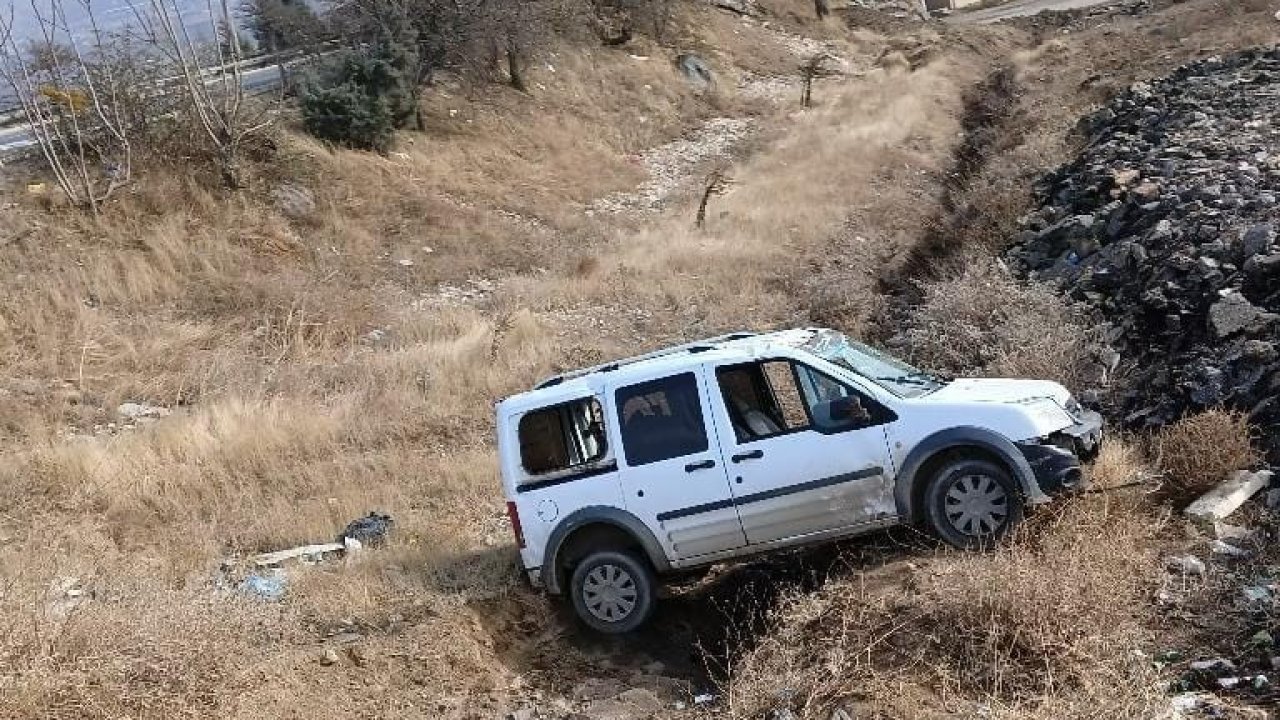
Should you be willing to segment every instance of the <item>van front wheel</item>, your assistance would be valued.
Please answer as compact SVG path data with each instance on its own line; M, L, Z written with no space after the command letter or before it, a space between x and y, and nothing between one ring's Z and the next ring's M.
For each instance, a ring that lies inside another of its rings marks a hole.
M976 458L961 458L943 465L931 478L925 492L925 507L928 521L935 534L946 543L961 549L978 549L990 546L1004 537L1021 521L1023 513L1022 497L1015 482L1006 469L988 460Z
M646 562L628 551L597 551L588 555L577 564L572 575L569 589L574 610L580 619L593 630L608 634L620 634L634 630L644 623L652 613L655 602L655 581L653 573Z

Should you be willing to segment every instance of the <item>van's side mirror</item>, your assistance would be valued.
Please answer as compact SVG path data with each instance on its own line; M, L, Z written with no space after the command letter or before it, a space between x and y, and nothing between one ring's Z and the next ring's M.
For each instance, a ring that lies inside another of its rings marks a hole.
M861 403L859 398L853 394L831 401L831 413L832 419L841 422L868 422L871 418L870 413Z

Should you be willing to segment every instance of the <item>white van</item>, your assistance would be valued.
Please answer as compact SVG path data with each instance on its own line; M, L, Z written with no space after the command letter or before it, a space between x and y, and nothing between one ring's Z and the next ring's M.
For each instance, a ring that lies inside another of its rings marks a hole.
M832 540L902 523L920 524L954 547L975 548L999 539L1021 520L1024 504L1038 504L1081 483L1080 463L1096 454L1102 435L1100 415L1083 409L1058 383L1034 380L952 379L929 374L829 329L800 329L764 334L736 333L553 377L497 405L498 451L508 510L527 575L552 594L568 594L581 621L600 632L619 633L639 627L653 611L657 577L753 554Z

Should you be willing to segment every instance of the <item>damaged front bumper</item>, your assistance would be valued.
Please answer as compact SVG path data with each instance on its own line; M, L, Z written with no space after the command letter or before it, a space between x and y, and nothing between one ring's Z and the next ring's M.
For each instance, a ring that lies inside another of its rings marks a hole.
M1052 495L1081 489L1085 483L1081 464L1095 459L1100 449L1103 437L1102 418L1098 413L1091 411L1081 411L1076 423L1045 438L1038 438L1022 442L1018 446L1031 468L1038 484L1043 492Z

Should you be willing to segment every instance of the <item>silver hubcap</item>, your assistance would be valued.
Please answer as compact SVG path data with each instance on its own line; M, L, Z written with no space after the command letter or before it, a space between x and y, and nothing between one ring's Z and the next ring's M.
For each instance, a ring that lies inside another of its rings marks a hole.
M637 603L637 588L633 577L623 568L610 564L605 564L593 569L587 574L582 587L583 598L588 611L598 619L611 623L621 622L631 614Z
M966 475L957 479L946 494L945 513L952 526L961 533L974 537L993 534L1002 527L1009 514L1008 496L1002 486L992 477L985 475Z

